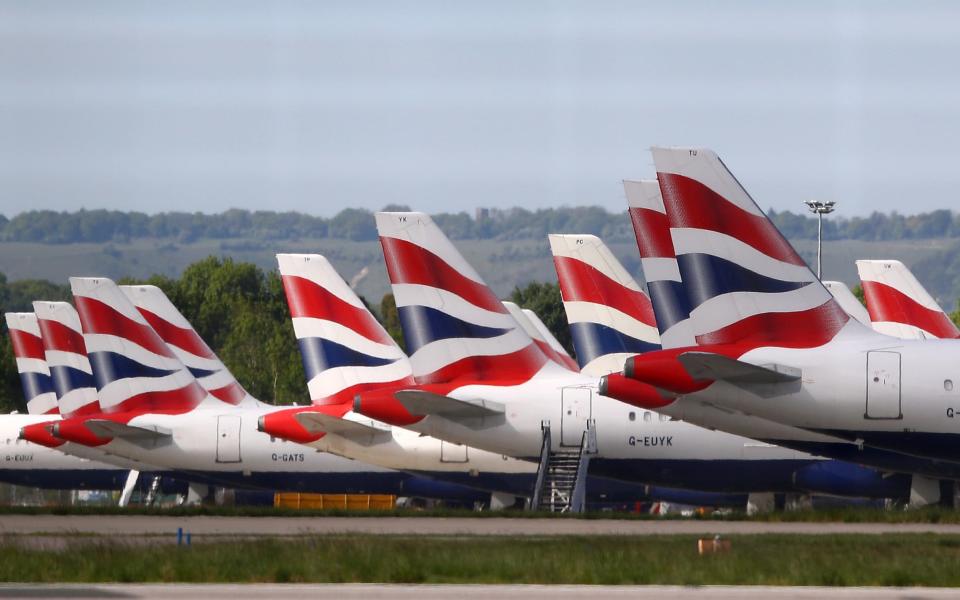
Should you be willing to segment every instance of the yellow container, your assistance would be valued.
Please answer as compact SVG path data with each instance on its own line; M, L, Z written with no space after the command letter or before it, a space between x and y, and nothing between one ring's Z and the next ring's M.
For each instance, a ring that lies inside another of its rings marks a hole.
M327 494L284 492L275 492L274 507L279 508L285 508L307 510L337 509L344 510L389 510L395 508L396 496L390 495L340 494Z

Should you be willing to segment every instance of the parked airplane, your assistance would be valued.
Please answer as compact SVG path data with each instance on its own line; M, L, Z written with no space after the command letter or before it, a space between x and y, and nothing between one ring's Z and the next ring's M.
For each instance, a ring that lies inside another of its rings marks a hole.
M135 286L127 292L147 312L170 341L168 346L124 292L110 280L99 278L71 278L71 283L98 392L101 413L64 419L53 426L54 436L103 449L112 453L182 471L205 480L232 487L350 493L403 493L411 475L360 463L325 453L307 451L300 445L270 437L255 430L258 417L270 408L236 391L239 385L157 287ZM178 359L178 354L190 362L200 380ZM420 492L434 482L415 481ZM223 389L226 401L208 392Z
M606 365L610 369L599 376L621 369L624 356L645 352L652 344L659 348L659 336L650 324L653 318L653 310L649 299L637 283L600 239L592 235L564 235L550 234L549 239L556 266L565 311L569 320L586 325L574 339L576 353L589 365ZM807 492L831 495L904 498L909 495L912 481L909 475L896 475L837 460L826 460L795 471L794 484ZM750 419L752 430L743 426L740 418L732 433L761 436L785 427ZM726 412L707 425L715 425L717 420L728 424L730 415ZM597 348L605 348L608 354L597 356ZM922 503L919 497L914 498L915 503ZM614 366L619 359L621 367Z
M54 440L49 446L32 443L19 435L22 428L59 418L56 392L46 359L37 316L33 313L5 313L24 396L27 414L9 414L0 416L0 482L50 489L82 489L115 490L123 488L129 477L129 468L98 461L81 447L79 456L60 450L66 444L61 440Z
M685 346L664 343L664 349L627 360L625 375L694 400L847 440L858 446L875 447L913 456L956 462L960 456L952 426L953 400L953 341L936 340L920 342L897 340L875 333L849 317L770 222L715 154L706 149L653 149L678 272L686 293L688 329L693 341Z
M537 464L430 437L373 420L352 412L354 396L359 392L381 388L394 389L415 385L408 359L323 255L280 254L277 258L314 406L292 408L267 414L260 418L259 430L319 449L366 462L490 491L494 506L513 505L515 496L531 497L537 474ZM596 478L589 482L588 495L591 502L651 499L711 505L744 505L743 496L701 494ZM570 359L557 341L554 351ZM553 336L540 334L543 342L548 345Z
M857 260L857 265L870 318L869 323L877 332L905 339L929 339L933 338L954 339L960 337L960 331L939 305L902 262L895 260Z
M638 406L653 408L664 414L698 424L830 457L898 472L912 473L911 504L918 505L937 501L941 494L940 478L956 479L960 473L956 464L917 458L898 453L866 447L849 440L788 426L703 402L694 397L678 396L654 389L650 394L651 387L618 374L612 374L603 379L601 387L605 394ZM690 307L680 274L658 180L624 182L631 218L633 223L658 325L664 333L665 345L685 346L695 343L690 330ZM638 392L629 382L643 386Z
M544 429L560 427L560 435L548 435L553 453L579 447L592 431L597 437L597 454L590 459L590 474L636 481L709 490L744 491L793 491L793 472L820 460L814 456L640 412L596 394L597 379L564 370L547 359L428 216L420 213L378 213L377 224L417 385L391 395L359 393L354 407L362 414L433 436L514 456L532 458L540 456Z

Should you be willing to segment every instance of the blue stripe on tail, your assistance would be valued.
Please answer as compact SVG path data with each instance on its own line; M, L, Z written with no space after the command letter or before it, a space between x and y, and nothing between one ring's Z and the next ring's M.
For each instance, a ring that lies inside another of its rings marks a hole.
M578 322L569 324L578 362L582 368L597 358L608 354L625 353L641 354L647 352L660 349L659 345L628 336L608 326L591 322Z
M301 356L308 381L328 369L340 367L375 367L387 365L396 362L398 358L382 358L369 355L328 339L311 337L298 339Z
M50 366L53 387L59 398L74 390L78 389L95 387L95 383L92 374L83 371L66 365L60 365L56 366Z
M778 293L793 291L811 285L810 281L793 282L780 280L762 275L725 259L708 254L692 253L677 256L679 268L692 309L715 297L725 294L737 292Z
M155 368L142 364L126 356L109 351L89 352L89 358L98 390L101 390L109 384L120 379L135 378L158 378L170 375L177 371Z
M453 338L484 339L493 338L508 333L510 329L495 328L483 326L467 322L433 308L419 305L398 307L399 316L404 334L408 353L412 354L424 346L434 341Z

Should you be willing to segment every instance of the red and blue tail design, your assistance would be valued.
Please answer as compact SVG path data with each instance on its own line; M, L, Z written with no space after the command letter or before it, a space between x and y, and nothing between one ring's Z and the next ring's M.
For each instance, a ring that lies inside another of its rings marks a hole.
M670 225L665 211L658 181L654 180L623 181L629 210L641 259L641 264L660 336L660 342L663 348L687 347L697 345L691 330L690 315L691 309L681 277L670 231Z
M37 317L47 363L51 374L53 387L58 399L59 411L64 418L101 413L91 366L88 358L79 316L75 308L69 302L53 302L39 301L32 304Z
M564 309L566 313L581 371L590 375L604 375L621 370L626 358L660 348L653 310L650 300L635 281L600 239L592 235L570 235L550 234L549 239L560 286Z
M831 340L850 321L849 317L716 155L710 149L652 148L653 155L680 273L690 306L691 327L698 345L738 344L748 347L771 346L804 348L821 346Z
M29 414L58 414L57 399L46 360L37 318L34 313L6 313L5 318L12 344L26 404L26 409Z
M126 285L119 287L148 323L206 391L215 398L229 405L255 405L256 401L242 386L229 370L203 340L188 321L160 288L152 285Z
M444 234L426 214L411 213L376 213L377 226L414 374L418 382L424 384L459 382L516 382L530 379L550 362Z
M190 411L205 400L207 393L114 282L104 278L70 278L71 286L84 333L84 339L103 411L110 413L140 414L145 413L181 413Z
M415 384L408 358L324 256L304 254L278 254L277 258L288 303L308 382L309 393L314 404L326 405L352 402L355 394L368 389Z
M906 339L944 338L948 339L960 337L960 331L935 300L902 262L895 260L856 260L868 311L874 329L880 333Z
M526 310L520 308L517 304L505 300L503 304L518 323L534 342L543 354L553 363L565 369L575 372L581 371L578 365L561 346L557 350L548 339L528 315Z

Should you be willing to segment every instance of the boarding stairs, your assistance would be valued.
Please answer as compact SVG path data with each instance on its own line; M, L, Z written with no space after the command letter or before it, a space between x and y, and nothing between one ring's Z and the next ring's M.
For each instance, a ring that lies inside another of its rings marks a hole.
M552 450L550 427L549 421L542 422L543 439L540 459L533 499L530 506L532 510L551 512L583 512L585 504L587 473L590 457L597 452L595 425L593 420L588 420L579 447L562 447L557 450Z
M152 479L145 498L143 504L148 507L153 505L159 495L161 483L161 478L159 475L155 475Z

